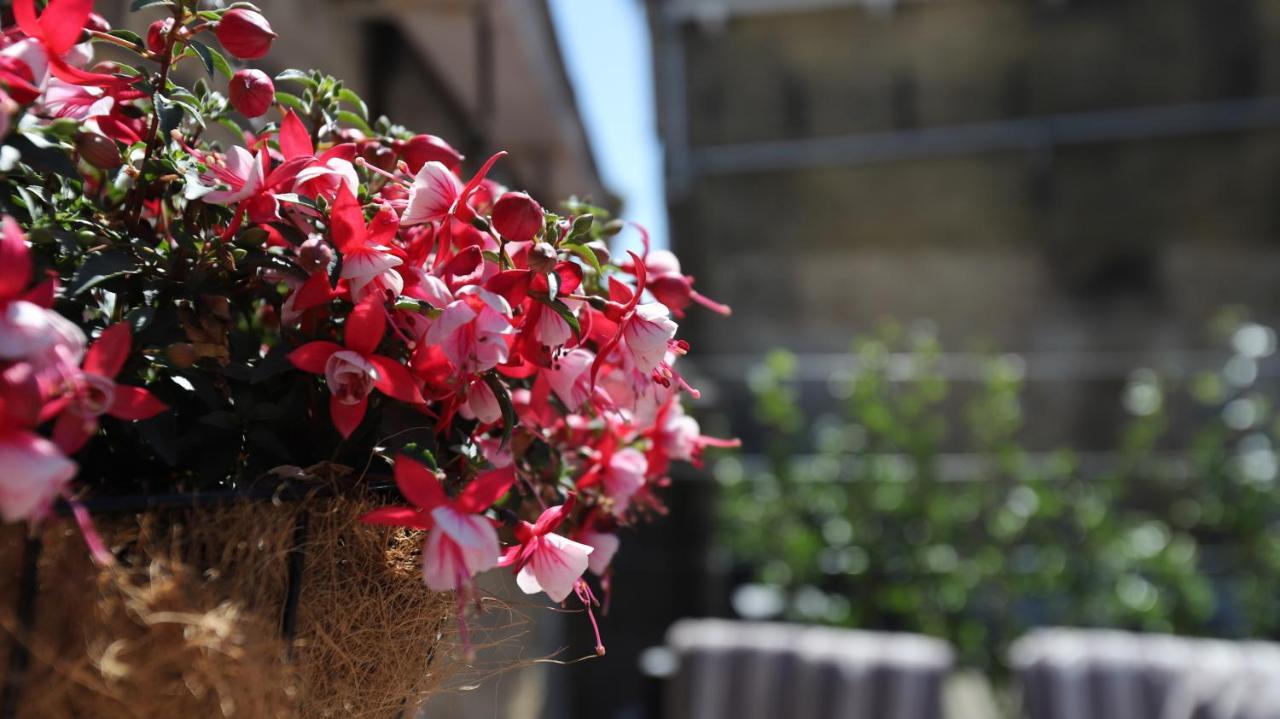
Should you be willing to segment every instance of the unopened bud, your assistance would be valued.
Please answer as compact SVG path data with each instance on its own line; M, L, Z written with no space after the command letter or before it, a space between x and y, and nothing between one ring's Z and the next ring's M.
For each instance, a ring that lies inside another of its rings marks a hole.
M557 252L555 248L546 242L537 242L530 250L528 254L528 267L535 272L544 274L552 272L557 264L558 258Z
M601 241L598 240L587 243L585 245L595 256L598 263L602 265L607 264L611 258L611 253L606 244Z
M430 161L438 161L451 170L457 170L464 157L445 141L437 136L422 134L415 136L409 140L396 143L395 147L406 163L411 174L416 174L424 164Z
M121 166L123 161L120 151L115 141L95 132L79 132L76 137L76 149L82 159L90 165L101 170L113 170Z
M268 53L277 34L273 31L266 19L260 13L244 8L234 8L224 13L214 32L226 51L238 59L256 59L264 56Z
M229 83L229 96L232 106L245 117L254 118L259 117L266 113L275 101L274 86L270 78L258 69L242 69L235 73Z
M303 242L299 249L298 259L300 267L309 274L323 270L328 267L333 258L333 251L329 244L320 236L313 235Z
M578 217L574 220L571 235L580 235L588 233L592 227L594 222L594 216L590 214L585 214Z
M543 228L543 210L539 204L524 192L507 192L500 197L493 207L492 215L493 225L502 236L511 241L524 242L533 240Z
M156 54L162 54L166 52L167 46L168 36L172 30L174 23L174 19L170 17L153 22L148 28L146 36L146 43L147 49Z
M377 168L386 172L394 172L396 165L396 155L392 149L377 142L367 142L360 148L360 156L369 166Z

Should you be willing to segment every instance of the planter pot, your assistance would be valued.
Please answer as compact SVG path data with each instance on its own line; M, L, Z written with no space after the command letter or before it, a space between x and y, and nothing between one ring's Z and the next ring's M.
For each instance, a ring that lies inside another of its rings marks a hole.
M365 525L358 516L385 501L375 488L358 491L305 478L237 494L102 499L94 509L98 528L120 561L115 567L94 567L71 520L51 520L29 538L21 526L4 527L0 537L0 671L8 669L1 715L17 717L296 717L405 715L452 674L446 645L456 606L452 595L428 591L422 583L419 562L420 536L412 532Z

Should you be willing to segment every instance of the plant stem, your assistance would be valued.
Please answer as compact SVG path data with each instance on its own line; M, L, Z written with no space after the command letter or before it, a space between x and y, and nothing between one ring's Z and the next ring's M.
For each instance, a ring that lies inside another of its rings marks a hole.
M167 84L169 71L173 63L174 49L178 35L183 27L183 10L175 9L174 24L166 37L165 51L160 60L161 64L157 84L152 94L152 118L148 133L147 145L139 169L139 182L133 187L128 214L130 226L136 228L141 218L144 195L145 171L156 148L161 119L157 98L164 90Z

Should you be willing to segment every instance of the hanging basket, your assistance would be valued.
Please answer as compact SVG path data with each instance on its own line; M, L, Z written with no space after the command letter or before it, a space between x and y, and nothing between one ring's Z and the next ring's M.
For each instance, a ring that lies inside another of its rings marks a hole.
M385 502L386 484L374 482L358 490L310 474L244 491L193 495L104 498L93 507L103 538L121 560L112 568L94 566L72 521L50 521L29 538L21 526L6 526L0 534L0 670L7 670L0 717L243 717L406 716L451 675L448 631L457 604L451 594L430 592L421 581L418 533L359 523L358 516Z

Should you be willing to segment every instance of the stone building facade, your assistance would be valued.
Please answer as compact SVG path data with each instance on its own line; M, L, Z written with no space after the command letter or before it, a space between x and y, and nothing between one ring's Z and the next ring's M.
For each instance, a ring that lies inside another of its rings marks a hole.
M1118 385L1133 365L1188 367L1204 360L1206 320L1223 305L1243 303L1263 322L1280 322L1280 216L1273 201L1280 189L1280 1L1258 0L654 0L649 3L668 168L673 244L705 293L734 306L738 322L695 320L688 326L706 373L725 383L730 398L750 359L773 346L799 351L810 379L823 379L825 353L839 353L883 317L933 320L949 350L964 350L976 343L1026 355L1031 416L1053 417L1048 426L1031 426L1032 443L1103 449L1115 440L1099 415L1118 410Z

